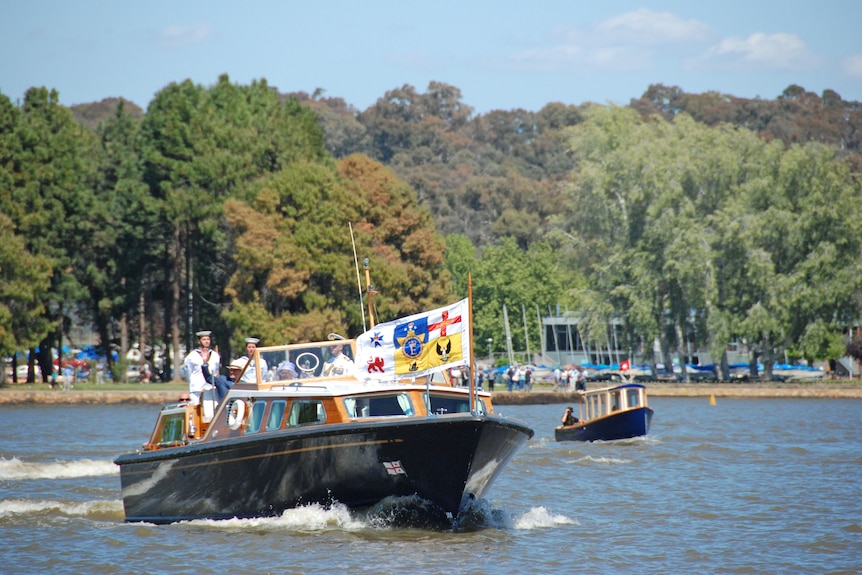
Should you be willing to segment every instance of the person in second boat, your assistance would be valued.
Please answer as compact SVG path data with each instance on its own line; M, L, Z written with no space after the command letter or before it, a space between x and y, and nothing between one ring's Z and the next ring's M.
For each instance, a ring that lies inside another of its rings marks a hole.
M563 416L561 420L563 426L574 426L579 424L580 420L574 416L572 407L567 407Z

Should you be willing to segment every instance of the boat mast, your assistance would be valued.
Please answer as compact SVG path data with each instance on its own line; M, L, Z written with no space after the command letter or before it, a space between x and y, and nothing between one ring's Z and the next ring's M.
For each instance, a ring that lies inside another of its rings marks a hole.
M469 328L468 332L469 350L469 362L468 366L470 377L470 412L475 415L476 409L476 389L475 384L477 376L477 371L474 359L473 331L472 292L472 277L470 272L468 272L468 308Z
M355 239L351 222L349 222L349 228L351 236L355 266L357 281L360 303L360 313L362 320L362 324L363 332L367 331L366 324L362 291L361 282L358 264L358 259L356 249Z
M373 288L370 283L369 258L364 258L364 267L366 279L366 286L368 297L368 312L370 324L370 328L374 328L375 324L373 312L372 299Z

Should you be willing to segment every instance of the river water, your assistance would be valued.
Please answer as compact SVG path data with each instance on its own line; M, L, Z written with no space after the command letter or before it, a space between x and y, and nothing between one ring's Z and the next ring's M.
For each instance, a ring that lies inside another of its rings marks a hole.
M526 421L537 433L511 461L482 503L488 512L480 528L460 532L394 527L342 509L312 507L289 511L277 519L198 521L162 526L124 523L118 473L112 457L141 445L149 433L158 407L150 405L70 406L23 405L0 407L0 573L238 573L511 574L728 573L857 574L862 566L862 399L720 399L659 397L649 399L655 413L650 437L611 443L557 443L552 430L562 413L564 405L499 406L497 412Z

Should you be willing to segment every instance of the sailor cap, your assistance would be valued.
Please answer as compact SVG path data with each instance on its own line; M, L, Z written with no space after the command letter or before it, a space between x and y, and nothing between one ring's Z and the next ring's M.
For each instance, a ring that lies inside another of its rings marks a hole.
M195 333L198 338L206 336L211 336L212 331L206 330L202 330Z
M251 343L257 345L260 341L260 339L259 338L249 337L250 338L246 338L245 341L247 343Z

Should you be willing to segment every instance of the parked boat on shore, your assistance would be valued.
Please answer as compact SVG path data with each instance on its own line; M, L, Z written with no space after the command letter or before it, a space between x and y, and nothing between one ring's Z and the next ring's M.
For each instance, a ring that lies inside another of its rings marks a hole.
M560 441L609 441L647 435L654 411L648 406L645 386L635 383L625 383L618 385L586 391L580 395L579 414L575 423L571 425L560 425L555 428L555 440Z
M363 508L391 498L420 498L437 514L455 522L470 502L483 496L514 453L534 433L524 423L495 414L490 395L474 388L451 387L441 373L454 365L467 365L471 355L468 299L457 304L377 326L355 340L336 339L302 344L259 347L246 367L255 368L255 383L237 383L217 406L208 391L198 406L178 402L162 408L151 436L141 449L118 457L126 521L162 523L204 518L216 519L278 515L289 508L310 504L343 504L350 508ZM342 369L327 368L342 347ZM263 373L261 365L273 366Z

